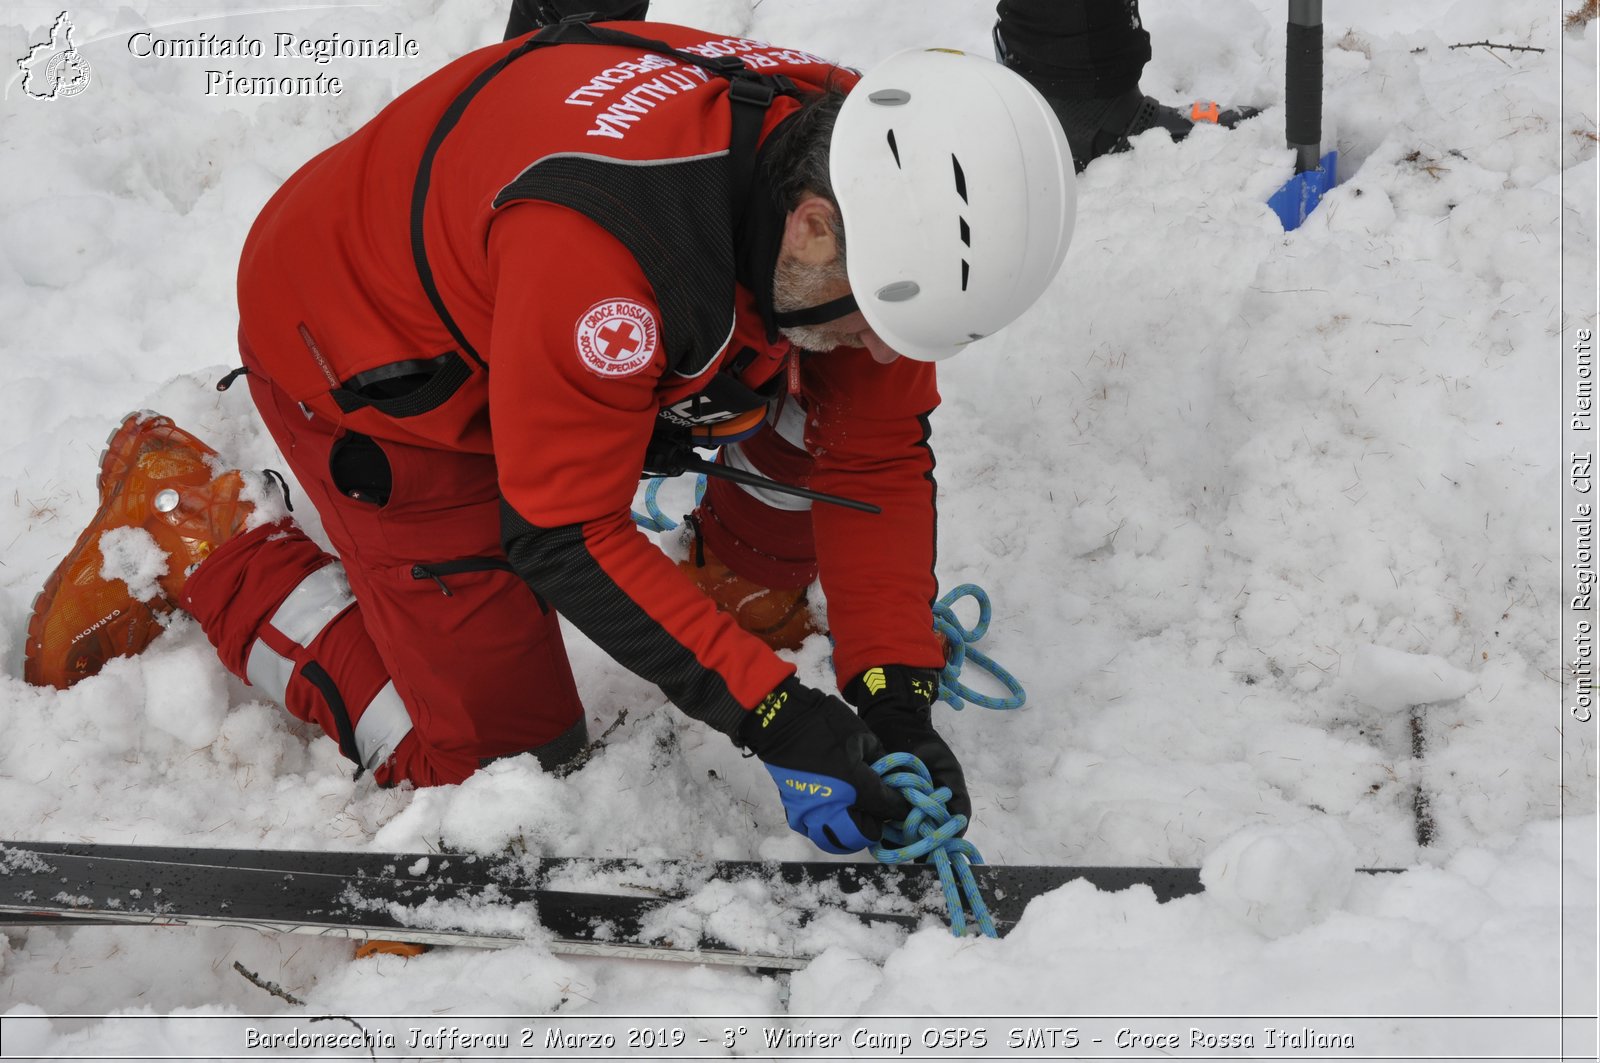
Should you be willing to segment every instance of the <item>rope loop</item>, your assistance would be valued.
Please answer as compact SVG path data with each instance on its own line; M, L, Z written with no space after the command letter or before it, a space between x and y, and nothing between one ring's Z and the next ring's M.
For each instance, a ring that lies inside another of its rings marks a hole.
M950 813L946 806L952 792L946 787L934 788L927 767L913 754L896 752L887 755L871 765L887 785L897 789L913 808L904 822L885 824L882 842L871 850L874 858L890 866L931 856L939 875L954 935L965 935L968 905L978 932L991 938L999 935L970 866L984 862L975 845L958 835L967 825L967 817Z
M992 606L987 592L977 584L965 583L945 594L934 606L934 625L946 644L946 664L942 672L939 699L960 711L967 702L986 708L1001 710L1017 709L1025 704L1026 694L1020 682L1007 670L971 645L986 635L992 616ZM969 659L974 665L987 672L1009 692L1003 697L987 695L972 689L959 681L962 669ZM955 603L968 596L976 600L979 610L979 620L969 629L962 624L953 607Z
M634 509L631 514L635 524L646 531L659 533L674 530L680 523L665 515L658 503L657 498L660 488L667 478L658 476L651 479L646 486L644 500L646 514L642 515ZM700 474L697 478L695 497L695 505L699 507L706 489L706 475Z

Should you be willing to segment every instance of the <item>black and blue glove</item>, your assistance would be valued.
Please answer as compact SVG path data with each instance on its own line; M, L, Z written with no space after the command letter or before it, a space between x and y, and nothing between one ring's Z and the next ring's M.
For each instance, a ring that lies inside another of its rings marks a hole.
M905 820L911 807L899 793L886 785L871 766L886 753L880 742L843 701L797 682L791 675L749 713L738 732L739 742L761 759L777 785L791 829L808 837L823 851L842 854L860 850L880 840L885 822Z
M950 812L971 818L971 802L961 765L950 746L932 727L932 706L939 688L939 672L932 669L918 669L900 665L889 665L868 669L845 686L843 692L846 699L859 710L861 720L869 727L887 752L904 752L917 756L927 768L935 787L949 787L952 796L945 805Z

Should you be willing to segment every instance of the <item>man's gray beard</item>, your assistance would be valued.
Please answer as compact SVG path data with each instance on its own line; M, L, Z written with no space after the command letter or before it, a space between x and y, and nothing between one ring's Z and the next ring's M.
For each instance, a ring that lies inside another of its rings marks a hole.
M774 309L779 312L800 310L825 303L824 293L847 276L844 264L836 260L826 265L810 265L780 254L774 273ZM780 333L796 347L815 352L825 352L842 346L847 337L823 325L780 327Z

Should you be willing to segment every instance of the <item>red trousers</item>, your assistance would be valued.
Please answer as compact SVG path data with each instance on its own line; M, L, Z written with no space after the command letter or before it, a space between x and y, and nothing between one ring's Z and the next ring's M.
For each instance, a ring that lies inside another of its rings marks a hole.
M407 779L419 785L460 782L489 759L544 747L582 726L582 711L556 618L509 567L500 544L499 494L493 458L369 440L306 413L269 380L253 372L247 378L260 413L302 488L319 513L338 558L324 552L291 523L264 526L224 544L191 575L183 603L198 619L228 668L261 688L299 718L316 723L383 785Z
M217 648L224 665L303 720L314 723L386 786L406 779L419 786L461 782L490 759L545 748L569 751L582 736L583 715L557 619L508 565L500 543L500 496L493 457L373 440L307 413L266 377L255 371L246 376L260 414L317 513L338 556L325 552L290 521L260 527L221 546L189 577L182 601ZM776 588L805 586L817 573L808 506L715 481L699 517L709 547L742 577ZM746 467L803 481L809 461L781 422L736 448Z

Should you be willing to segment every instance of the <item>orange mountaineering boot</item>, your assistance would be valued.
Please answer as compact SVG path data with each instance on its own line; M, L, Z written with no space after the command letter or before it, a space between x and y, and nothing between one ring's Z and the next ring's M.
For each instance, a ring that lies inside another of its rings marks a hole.
M730 615L741 627L760 638L774 649L797 650L807 637L822 630L814 622L807 604L805 587L786 590L776 590L739 576L707 549L703 540L695 535L689 559L678 562L678 566L717 606L719 610Z
M36 597L27 630L23 678L32 684L65 689L100 671L110 658L141 653L163 628L160 617L174 610L189 572L217 547L242 529L255 506L239 497L244 481L238 470L220 470L216 452L163 416L141 411L128 416L114 432L101 459L98 484L100 508ZM102 535L121 529L143 529L166 557L165 569L139 598L124 579L100 575L108 567L101 548Z

